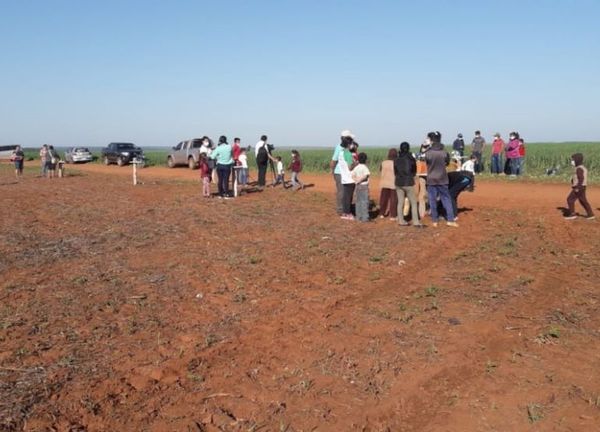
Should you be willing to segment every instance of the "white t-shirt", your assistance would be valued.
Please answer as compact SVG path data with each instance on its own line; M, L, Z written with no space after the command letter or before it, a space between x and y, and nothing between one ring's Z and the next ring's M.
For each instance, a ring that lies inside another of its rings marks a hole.
M338 161L338 165L340 169L340 173L341 183L344 184L350 184L354 183L349 167L344 157L344 151L340 151L339 154Z
M277 173L278 175L282 175L284 174L284 170L283 163L282 161L278 161L277 164Z
M266 142L261 140L255 145L255 157L257 157L260 148L266 145Z
M242 168L248 168L247 159L247 155L244 153L243 153L239 155L238 160Z
M474 161L472 160L467 160L466 162L462 164L461 169L461 170L466 171L470 171L468 172L474 173Z
M355 183L364 185L369 183L369 179L368 176L370 176L370 172L368 168L365 164L358 164L351 172L352 179L353 179ZM363 178L367 177L366 179L361 181Z

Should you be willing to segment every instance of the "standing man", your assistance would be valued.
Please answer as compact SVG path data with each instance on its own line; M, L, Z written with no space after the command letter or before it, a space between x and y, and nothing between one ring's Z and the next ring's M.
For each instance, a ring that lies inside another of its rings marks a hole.
M342 142L348 143L354 140L354 136L349 130L345 130L341 132L341 139L339 144L335 148L330 163L330 167L333 175L336 188L336 211L339 216L344 215L343 204L343 197L344 193L341 178L341 169L338 163L340 153L344 151L344 147L342 146Z
M472 141L472 153L476 158L475 169L475 173L478 174L483 171L483 152L485 145L485 139L481 136L481 132L479 130L475 131L475 136Z
M430 207L432 223L433 227L437 227L439 218L437 198L439 198L446 213L447 226L458 227L456 222L451 198L448 187L449 183L449 179L446 168L450 160L449 154L445 151L444 146L441 142L441 132L430 132L427 136L426 142L432 145L425 155L425 159L427 166L427 189Z
M268 166L269 160L273 161L274 160L270 153L270 149L267 143L267 139L268 139L266 135L262 135L259 142L255 145L255 156L257 165L258 173L258 186L262 188L266 186L266 173Z
M491 169L491 174L499 174L504 173L504 169L502 153L503 153L506 144L502 139L500 134L496 133L494 136L494 140L492 144Z
M458 133L457 138L454 140L453 145L453 150L458 152L459 153L461 157L461 162L464 155L464 151L465 145L462 133Z

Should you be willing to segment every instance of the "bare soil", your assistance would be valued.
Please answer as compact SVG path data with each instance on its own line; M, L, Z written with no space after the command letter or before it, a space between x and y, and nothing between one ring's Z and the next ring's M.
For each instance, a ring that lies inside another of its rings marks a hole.
M17 183L4 170L0 185L0 431L592 431L600 425L600 304L599 281L600 233L597 221L563 221L561 211L569 186L512 182L481 182L474 193L461 194L459 228L401 228L386 218L363 224L341 220L334 215L333 182L329 176L303 175L314 187L298 192L270 189L234 200L202 199L197 170L149 168L140 171L141 186L131 186L131 167L78 166L76 175L50 180L29 175ZM600 202L600 188L591 188L587 195L596 208Z

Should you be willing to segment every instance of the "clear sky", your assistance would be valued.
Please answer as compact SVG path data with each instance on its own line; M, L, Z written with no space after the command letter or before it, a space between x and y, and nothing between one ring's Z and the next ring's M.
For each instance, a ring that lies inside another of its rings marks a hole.
M320 0L226 1L0 0L0 144L20 143L29 147L43 144L100 146L115 140L133 141L141 146L167 146L198 135L241 137L245 144L254 144L262 133L268 134L272 143L283 146L336 145L341 129L351 129L363 145L389 146L407 140L416 145L428 130L441 130L447 143L460 131L470 140L475 129L481 129L488 141L493 133L517 130L528 141L600 140L600 0L408 1Z

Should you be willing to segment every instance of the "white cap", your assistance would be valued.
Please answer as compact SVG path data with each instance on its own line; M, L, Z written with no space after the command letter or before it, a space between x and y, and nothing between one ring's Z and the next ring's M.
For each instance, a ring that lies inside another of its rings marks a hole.
M353 139L356 137L348 130L343 130L341 133L341 137L349 137Z

